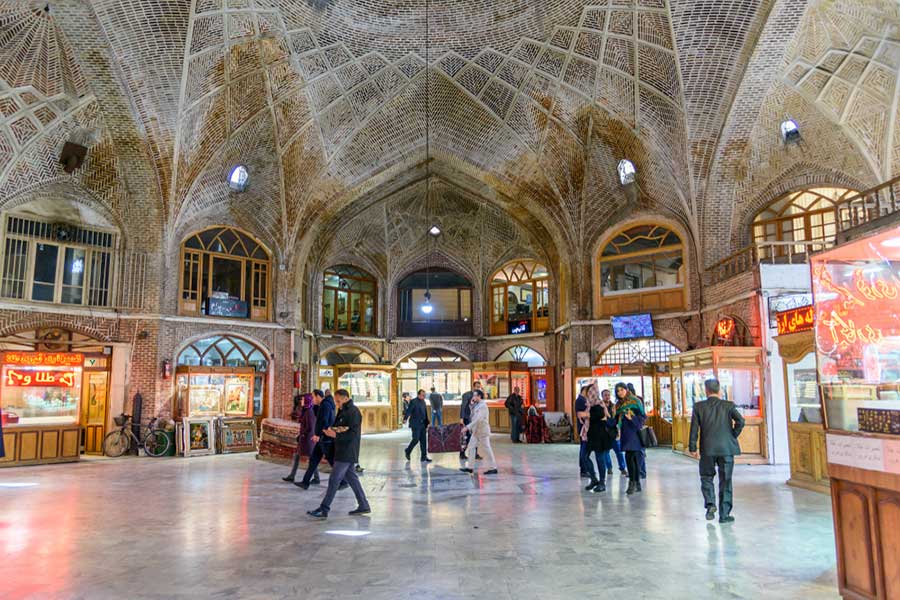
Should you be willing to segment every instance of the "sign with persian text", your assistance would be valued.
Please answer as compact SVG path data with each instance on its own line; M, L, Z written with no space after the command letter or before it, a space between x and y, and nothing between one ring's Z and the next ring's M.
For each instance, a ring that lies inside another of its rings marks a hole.
M811 305L809 306L794 308L776 313L777 335L783 335L812 330L815 324L815 307Z
M76 383L77 374L74 370L68 369L63 370L19 369L7 367L4 373L4 385L8 387L74 387Z
M58 352L34 352L8 351L3 353L3 364L17 366L62 366L67 367L82 366L84 362L84 355L80 353Z

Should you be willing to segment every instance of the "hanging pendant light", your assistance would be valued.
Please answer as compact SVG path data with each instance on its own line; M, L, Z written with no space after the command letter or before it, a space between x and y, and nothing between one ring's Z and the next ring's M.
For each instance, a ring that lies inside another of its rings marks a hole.
M429 224L431 220L431 205L430 198L432 185L430 175L430 73L429 32L430 0L426 0L426 6L425 15L426 19L425 28L425 56L426 110L425 120L426 124L426 138L425 142L426 150L426 213ZM430 315L433 311L433 305L431 304L430 277L431 244L436 234L430 232L437 228L433 224L429 232L429 250L426 260L426 290L424 296L425 300L420 308L423 314Z

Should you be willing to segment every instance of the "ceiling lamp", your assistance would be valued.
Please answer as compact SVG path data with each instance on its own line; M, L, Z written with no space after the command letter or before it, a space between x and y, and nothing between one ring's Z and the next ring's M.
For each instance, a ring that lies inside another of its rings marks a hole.
M433 306L430 301L431 298L431 294L429 290L426 290L425 295L424 293L425 301L420 308L422 312L427 315L431 314L433 310Z
M636 169L633 163L627 159L622 159L619 163L617 169L620 182L623 185L634 183L636 175Z
M441 230L437 225L433 225L428 231L429 234L436 237L437 236L441 234Z
M801 137L799 126L795 120L789 118L783 121L780 126L781 135L784 143L796 143L800 141Z
M228 184L231 189L238 192L242 192L246 190L249 182L249 174L247 168L242 165L236 165L231 171L228 177Z

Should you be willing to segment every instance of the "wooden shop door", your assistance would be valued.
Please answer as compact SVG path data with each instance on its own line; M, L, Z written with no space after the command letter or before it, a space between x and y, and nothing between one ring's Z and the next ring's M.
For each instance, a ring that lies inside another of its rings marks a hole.
M83 452L87 454L103 454L102 445L105 432L105 426L108 408L109 378L109 372L105 370L90 370L86 369L83 375L83 396L81 421L83 425Z

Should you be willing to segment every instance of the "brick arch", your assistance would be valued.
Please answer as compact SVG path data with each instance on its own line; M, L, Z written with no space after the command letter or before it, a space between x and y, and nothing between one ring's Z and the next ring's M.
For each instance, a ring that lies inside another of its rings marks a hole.
M35 330L41 328L59 328L83 335L100 342L115 342L114 338L109 334L93 326L72 322L73 317L66 315L53 315L43 314L23 317L17 316L14 323L0 328L0 336L14 335L29 330Z
M422 343L422 344L414 346L412 350L407 350L398 358L392 360L392 365L397 366L406 358L413 354L423 350L438 349L448 351L461 357L463 361L470 362L473 360L460 350L444 344L436 343Z
M273 360L273 353L264 343L252 336L242 333L237 333L225 330L215 330L194 335L186 339L178 346L173 355L173 359L177 364L177 358L188 346L201 339L227 336L241 339L253 345L265 355L270 364Z
M32 202L44 199L62 200L74 205L80 205L94 212L108 222L99 226L115 227L120 233L126 232L127 228L119 215L115 213L93 192L77 181L64 177L59 177L54 179L21 189L0 203L0 210L9 211L20 208Z
M593 348L594 355L604 353L617 343L624 340L617 340L611 336L607 337ZM661 340L671 345L681 352L685 350L677 344L671 340L673 339L657 335L649 339ZM591 357L593 365L594 356Z
M344 340L338 340L331 344L324 346L320 346L318 350L319 357L328 352L339 350L343 348L348 348L360 351L368 355L378 364L382 362L383 358L371 348L361 343Z
M866 189L865 183L837 169L825 168L809 163L802 163L793 166L774 178L772 182L746 203L740 213L735 215L735 221L732 226L732 240L739 241L738 247L744 247L750 244L752 223L757 214L772 202L790 193L809 188L836 186L858 191Z

